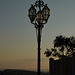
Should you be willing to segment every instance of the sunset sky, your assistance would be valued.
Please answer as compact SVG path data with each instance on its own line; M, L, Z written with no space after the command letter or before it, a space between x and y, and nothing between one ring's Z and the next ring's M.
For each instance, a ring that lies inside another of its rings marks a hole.
M35 0L0 0L0 69L21 69L32 70L36 70L37 68L37 45L36 32L36 28L35 30L34 25L31 24L28 15L28 9L30 8L31 4L33 4L37 1ZM46 48L50 48L53 47L53 41L57 35L70 36L75 36L75 0L43 0L45 4L46 2L51 11L51 15L49 19L47 24L44 27L42 33L41 50L41 70L48 70L49 67L48 66L49 58L46 58L44 54Z

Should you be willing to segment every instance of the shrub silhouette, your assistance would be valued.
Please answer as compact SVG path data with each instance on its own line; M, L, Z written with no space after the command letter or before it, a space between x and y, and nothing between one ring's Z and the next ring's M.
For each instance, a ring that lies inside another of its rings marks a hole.
M75 37L74 36L70 37L66 37L61 35L58 36L57 35L54 41L53 40L54 47L50 49L46 49L46 50L44 54L47 56L45 57L58 57L60 59L63 57L72 57L75 53Z

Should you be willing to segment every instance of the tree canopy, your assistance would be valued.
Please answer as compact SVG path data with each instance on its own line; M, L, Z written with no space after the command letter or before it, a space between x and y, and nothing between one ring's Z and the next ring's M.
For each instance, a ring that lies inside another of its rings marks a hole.
M47 56L45 57L58 57L60 59L63 57L72 57L75 53L75 37L74 36L70 37L66 37L61 35L58 36L57 35L54 41L53 40L54 47L50 49L46 49L46 50L44 54Z

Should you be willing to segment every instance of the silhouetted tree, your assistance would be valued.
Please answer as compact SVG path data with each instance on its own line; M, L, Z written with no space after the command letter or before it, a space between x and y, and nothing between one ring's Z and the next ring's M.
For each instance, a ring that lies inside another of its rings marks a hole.
M56 37L53 43L54 45L54 47L50 49L46 49L45 53L43 53L47 56L45 57L50 57L48 56L52 57L56 57L60 58L65 57L72 57L75 53L75 37L74 36L70 37L69 38L61 35L60 35Z

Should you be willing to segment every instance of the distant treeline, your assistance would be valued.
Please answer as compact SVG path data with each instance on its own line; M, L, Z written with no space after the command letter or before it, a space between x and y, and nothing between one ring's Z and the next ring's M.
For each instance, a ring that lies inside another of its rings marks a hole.
M7 70L0 71L0 75L37 75L37 72L31 71L22 70L18 70L6 69ZM50 75L47 73L42 73L41 71L41 75Z

